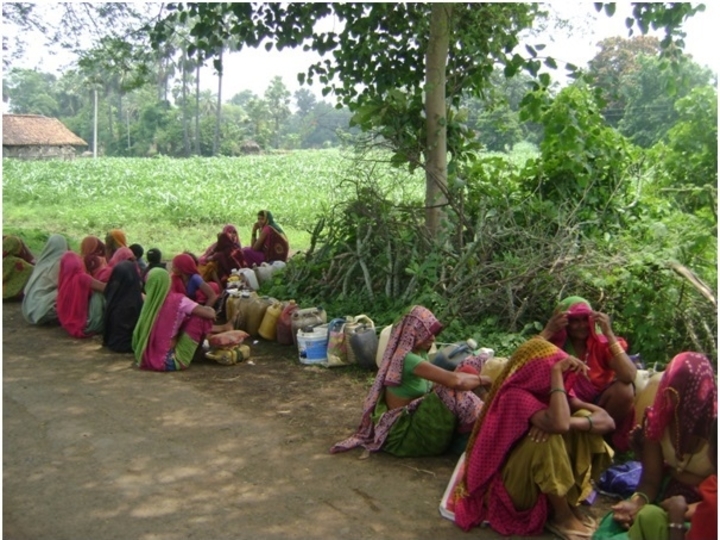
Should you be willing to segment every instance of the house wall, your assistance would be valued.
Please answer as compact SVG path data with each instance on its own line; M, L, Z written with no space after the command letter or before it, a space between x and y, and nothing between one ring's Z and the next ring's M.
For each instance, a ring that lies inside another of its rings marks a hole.
M74 147L70 146L61 146L40 145L36 146L3 146L3 158L14 158L30 160L59 159L71 160L75 158L78 153Z

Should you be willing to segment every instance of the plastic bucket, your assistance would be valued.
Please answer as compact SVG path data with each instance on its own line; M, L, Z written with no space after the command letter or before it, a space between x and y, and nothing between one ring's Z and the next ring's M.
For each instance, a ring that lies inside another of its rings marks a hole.
M327 364L328 325L321 325L315 327L310 331L299 329L297 333L297 338L299 358L300 363L308 365L319 364Z

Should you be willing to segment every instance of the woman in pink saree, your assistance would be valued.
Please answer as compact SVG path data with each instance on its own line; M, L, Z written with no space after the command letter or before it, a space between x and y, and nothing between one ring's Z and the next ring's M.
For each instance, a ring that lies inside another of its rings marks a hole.
M135 365L142 369L157 371L174 371L187 369L205 336L211 332L216 313L212 307L199 305L183 294L171 291L171 276L165 269L154 268L149 271L145 285L146 297L132 337L132 347L135 357Z
M94 277L98 280L107 283L116 265L127 260L135 262L135 255L128 247L120 247L110 259L107 264L95 272ZM139 274L140 271L136 264Z
M536 337L523 344L513 355L494 383L466 448L465 472L453 495L455 522L465 531L486 521L496 531L503 535L538 535L546 528L563 538L589 539L594 529L594 523L579 512L578 506L592 491L591 482L611 463L612 451L602 436L614 428L614 422L607 412L595 405L583 402L573 396L572 390L575 379L586 376L587 368L579 359L570 356L544 339Z

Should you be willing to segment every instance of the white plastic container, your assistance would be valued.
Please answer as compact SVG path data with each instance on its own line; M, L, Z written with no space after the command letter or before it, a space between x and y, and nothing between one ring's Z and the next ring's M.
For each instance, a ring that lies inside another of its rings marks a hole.
M243 268L238 270L238 273L243 281L251 290L255 291L259 289L259 285L257 277L255 273L252 269L248 268Z
M328 324L315 326L311 331L304 331L300 328L297 332L297 339L299 358L300 363L307 365L327 365Z

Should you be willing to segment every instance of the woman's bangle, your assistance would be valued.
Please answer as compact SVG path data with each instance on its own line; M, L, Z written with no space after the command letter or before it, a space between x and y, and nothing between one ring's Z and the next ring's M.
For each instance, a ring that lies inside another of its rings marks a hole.
M554 393L555 392L561 392L566 395L567 395L567 391L563 388L554 388L549 391L549 393L550 395Z
M592 419L590 415L589 415L585 417L587 420L589 424L588 432L591 432L594 426Z
M683 523L669 523L668 526L669 528L674 529L684 530L685 528L685 524Z
M644 493L640 491L637 491L632 494L631 499L635 498L636 496L643 499L645 502L645 504L650 504L650 500L648 496Z
M611 345L610 345L609 349L613 356L618 356L624 353L625 352L620 343L616 342L615 342Z

